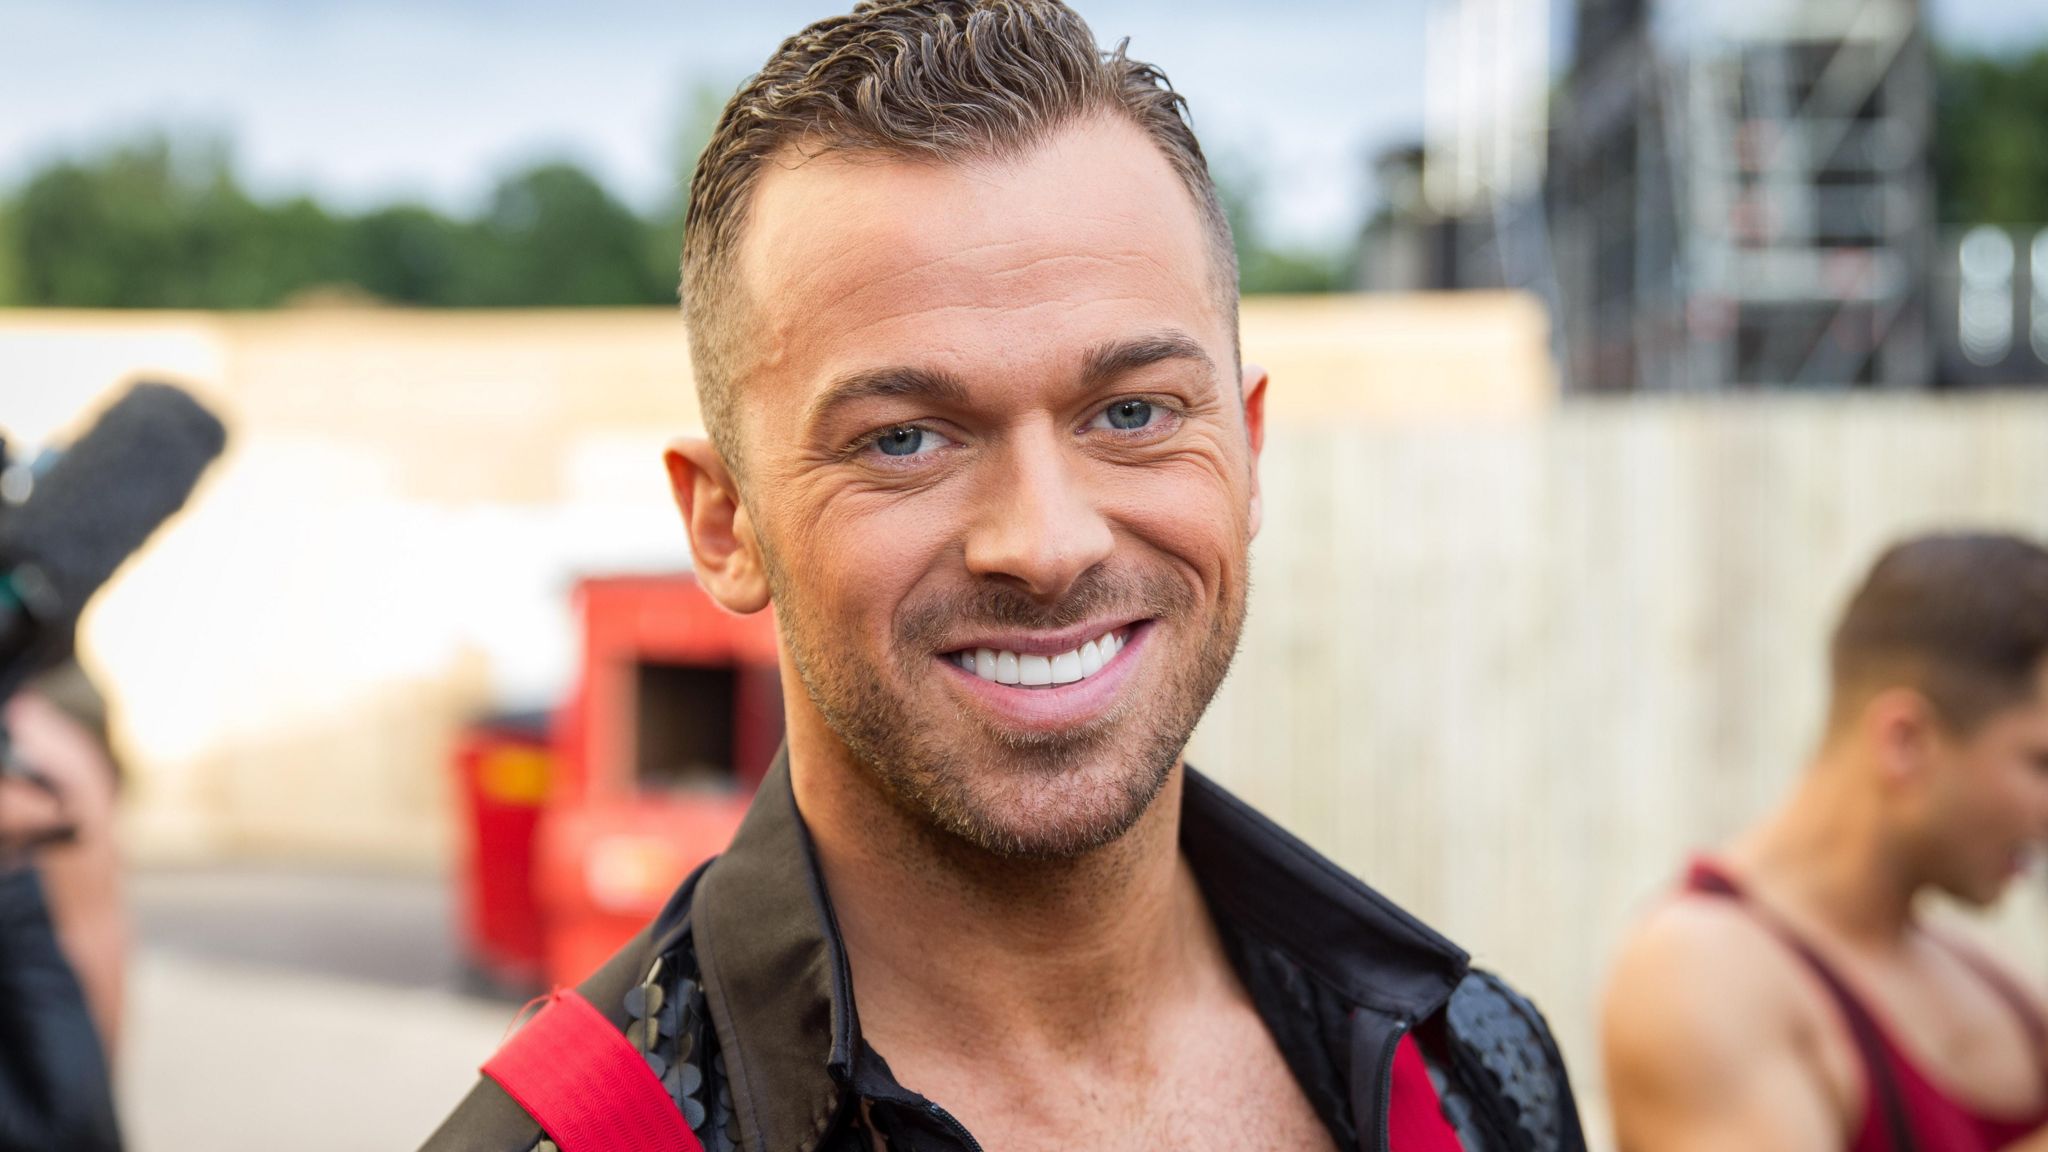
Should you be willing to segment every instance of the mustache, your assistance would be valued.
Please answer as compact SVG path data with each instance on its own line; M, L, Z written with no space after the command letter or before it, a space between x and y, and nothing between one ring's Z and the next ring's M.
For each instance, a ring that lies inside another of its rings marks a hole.
M1099 568L1086 571L1058 601L1048 602L1032 596L1008 582L982 581L955 594L938 595L906 609L898 618L895 637L901 649L913 652L937 650L963 622L995 629L1051 630L1073 626L1088 620L1113 615L1155 618L1190 613L1196 606L1196 596L1183 582L1168 576L1148 578L1127 572Z

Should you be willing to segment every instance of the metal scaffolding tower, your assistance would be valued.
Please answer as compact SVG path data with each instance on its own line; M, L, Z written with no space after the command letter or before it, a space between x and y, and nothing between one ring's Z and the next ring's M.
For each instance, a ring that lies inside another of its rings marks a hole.
M1581 0L1573 68L1558 102L1550 195L1569 382L1596 391L1931 386L1925 288L1934 235L1926 160L1932 99L1918 0L1722 0L1701 4Z

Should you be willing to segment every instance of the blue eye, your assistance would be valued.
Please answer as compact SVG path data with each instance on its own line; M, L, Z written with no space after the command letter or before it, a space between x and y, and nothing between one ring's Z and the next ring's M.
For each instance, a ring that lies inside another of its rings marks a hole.
M884 455L900 457L914 455L922 445L926 435L923 429L912 426L906 426L886 430L873 442Z
M1110 405L1104 413L1110 427L1120 430L1139 430L1152 422L1155 406L1143 400L1123 400Z
M917 425L900 425L887 428L869 438L863 445L863 452L871 449L886 457L901 460L929 457L954 443L950 438L930 428Z

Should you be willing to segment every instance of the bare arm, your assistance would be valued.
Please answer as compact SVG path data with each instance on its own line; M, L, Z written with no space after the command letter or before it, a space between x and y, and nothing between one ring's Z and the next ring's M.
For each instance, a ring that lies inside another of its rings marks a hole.
M1619 1148L1626 1152L1839 1152L1846 1144L1843 1108L1819 1061L1800 1007L1798 983L1787 979L1787 958L1735 909L1686 900L1659 911L1625 947L1610 978L1604 1007L1603 1050Z

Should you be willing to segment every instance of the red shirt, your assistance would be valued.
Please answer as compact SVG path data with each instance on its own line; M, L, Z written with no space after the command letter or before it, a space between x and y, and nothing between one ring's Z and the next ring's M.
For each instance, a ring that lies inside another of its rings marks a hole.
M1820 954L1748 896L1727 871L1712 861L1700 858L1691 865L1685 885L1687 891L1735 900L1794 951L1827 989L1848 1026L1862 1062L1866 1087L1864 1112L1848 1152L1996 1152L2048 1125L2048 1098L2028 1116L1992 1116L1952 1097L1927 1076L1894 1040L1880 1020ZM2038 1052L2048 1051L2048 1027L2036 1006L1998 971L1973 954L1957 948L1956 955L1972 968L2014 1011Z

